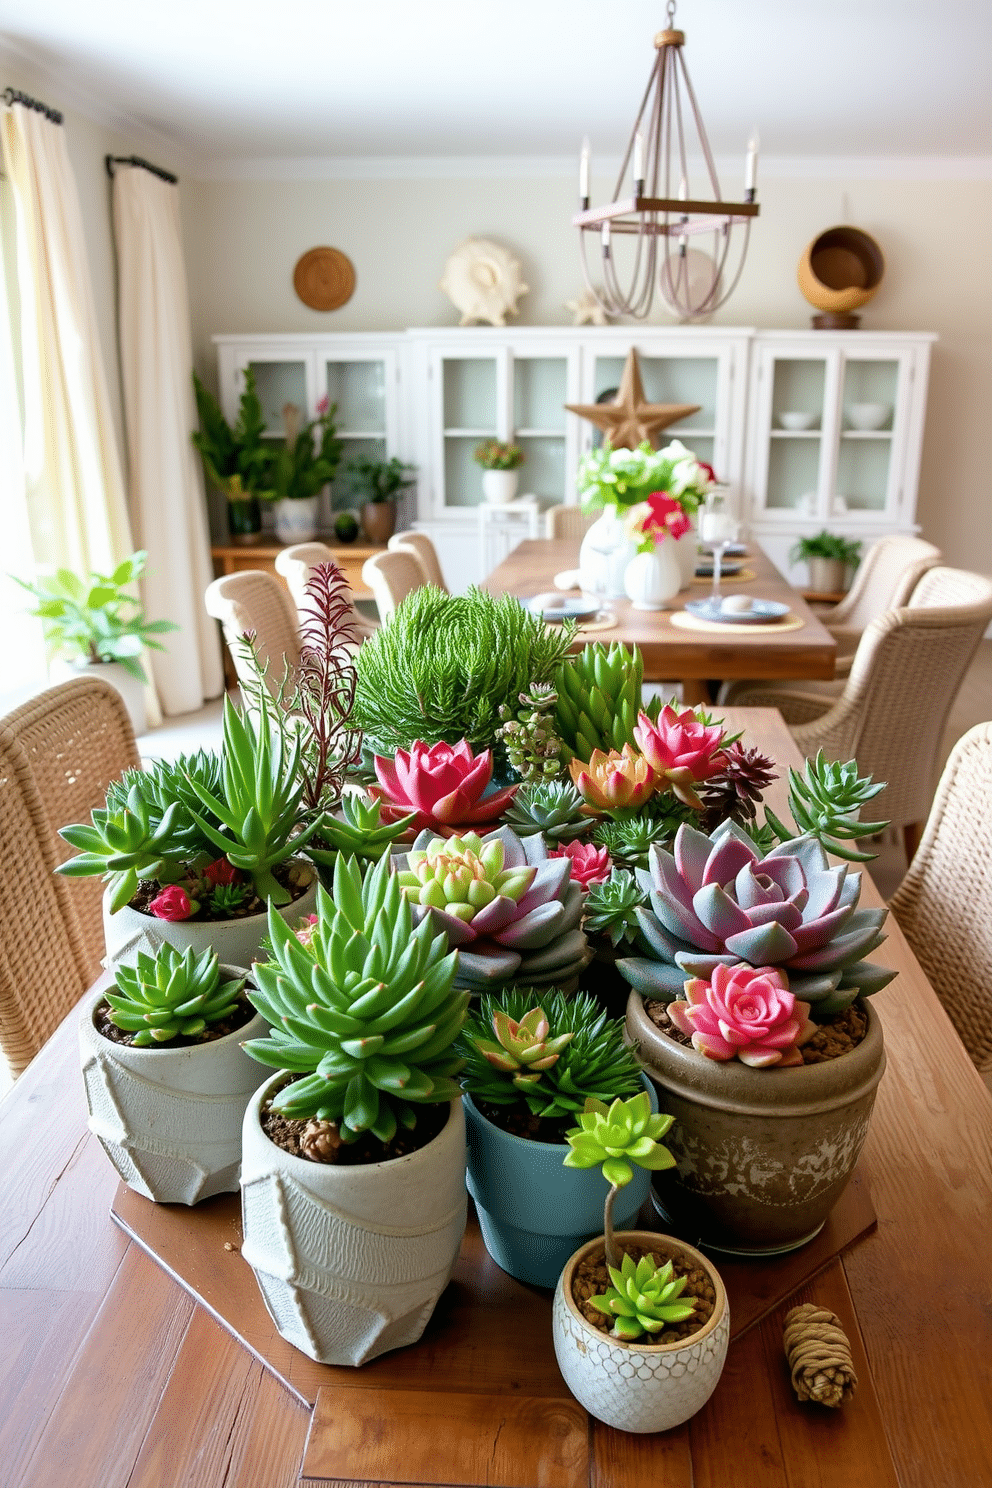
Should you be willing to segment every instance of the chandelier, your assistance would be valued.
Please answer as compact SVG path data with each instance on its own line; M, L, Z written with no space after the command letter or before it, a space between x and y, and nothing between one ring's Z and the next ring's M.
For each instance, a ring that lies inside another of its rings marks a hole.
M590 152L588 139L583 144L580 166L580 211L572 218L580 233L582 267L587 288L608 315L643 318L650 312L656 284L665 302L684 321L707 316L727 300L739 281L747 250L751 219L760 212L756 202L757 136L751 138L746 156L744 201L734 203L722 200L713 157L683 54L685 34L674 28L675 0L667 0L667 27L653 38L657 54L609 205L589 207ZM587 234L599 237L603 287L593 287L587 259ZM700 196L690 190L690 160L701 156L709 182ZM624 253L626 268L617 266L615 248L625 238L636 239ZM710 252L694 251L689 242L702 239ZM629 169L634 192L623 195Z

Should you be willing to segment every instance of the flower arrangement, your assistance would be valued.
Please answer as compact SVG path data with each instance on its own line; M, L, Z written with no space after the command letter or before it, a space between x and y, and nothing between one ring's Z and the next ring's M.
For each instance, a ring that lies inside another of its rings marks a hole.
M700 460L677 439L656 452L646 440L635 449L613 449L608 442L584 455L578 466L577 485L585 511L600 510L609 505L628 509L646 502L652 493L668 493L689 517L698 509L715 480L712 468Z
M692 523L681 503L660 490L649 495L645 501L627 509L624 514L623 523L625 530L636 546L639 553L650 552L667 537L676 540L692 531Z
M473 452L473 458L484 470L510 471L519 468L524 462L525 456L521 447L515 444L503 442L495 439L488 439L478 444Z
M288 402L282 409L285 435L285 445L275 453L272 472L272 489L265 494L273 499L304 499L315 495L335 478L343 448L342 441L337 437L334 419L336 408L325 395L316 405L316 419L300 427L300 408Z

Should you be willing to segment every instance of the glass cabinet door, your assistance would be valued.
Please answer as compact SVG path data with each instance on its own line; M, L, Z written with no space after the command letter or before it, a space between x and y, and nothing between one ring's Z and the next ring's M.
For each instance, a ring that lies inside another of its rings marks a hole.
M388 422L386 400L387 369L383 357L352 359L326 359L324 365L326 395L336 410L334 417L337 434L343 445L337 477L331 486L330 513L355 504L355 498L348 488L344 472L349 461L361 456L384 462L388 457Z
M562 502L564 496L566 475L566 419L565 402L569 401L568 382L568 362L566 357L514 355L512 363L513 389L513 418L512 441L522 448L526 460L520 470L520 491L539 496L546 504Z
M485 439L505 438L499 415L500 383L505 383L505 364L501 367L499 357L480 356L441 357L443 464L443 505L447 507L477 506L482 498L482 469L473 459L475 447Z
M826 379L826 363L822 358L775 358L771 365L771 414L764 504L769 510L814 515L819 506L823 460L823 425Z
M300 412L302 422L311 417L315 399L312 359L306 356L295 358L275 353L270 357L253 353L241 364L252 369L265 423L265 438L282 439L284 435L283 409L285 405L294 405ZM238 399L243 389L239 378Z
M840 408L841 426L834 490L834 512L880 512L886 509L892 463L893 437L899 377L899 362L895 359L860 359L847 356L844 360Z

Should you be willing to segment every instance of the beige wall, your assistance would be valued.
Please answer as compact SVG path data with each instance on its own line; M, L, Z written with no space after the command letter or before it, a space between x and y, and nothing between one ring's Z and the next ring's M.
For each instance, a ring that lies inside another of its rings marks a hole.
M570 181L490 178L466 180L182 181L195 353L201 374L215 381L212 333L392 329L457 323L458 316L437 285L448 252L468 235L490 236L509 245L521 260L530 292L521 303L520 324L568 324L563 304L581 285L575 235L569 224L575 189ZM992 181L794 180L768 178L761 182L761 210L741 284L715 321L757 327L806 328L810 311L795 285L795 267L805 246L819 231L849 220L877 237L887 257L886 281L862 318L866 329L934 330L941 336L934 353L919 508L924 535L941 547L951 562L992 572L992 488L987 429L992 400L992 295L989 291L986 246L992 234ZM294 295L291 272L299 255L319 243L344 250L355 264L358 286L350 303L329 315L310 311Z

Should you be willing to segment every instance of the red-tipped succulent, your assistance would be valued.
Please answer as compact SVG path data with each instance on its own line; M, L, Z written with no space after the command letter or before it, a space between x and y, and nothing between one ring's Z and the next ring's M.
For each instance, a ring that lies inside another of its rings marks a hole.
M671 1002L667 1009L669 1019L683 1034L691 1037L694 1048L712 1059L724 1062L735 1058L752 1067L799 1065L803 1062L799 1047L815 1034L816 1026L809 1018L810 1005L797 999L789 989L787 976L775 967L752 967L743 963L733 966L715 965L711 980L691 979L685 983L685 999Z
M609 877L613 866L609 853L606 848L597 847L593 844L574 840L559 848L548 850L548 859L566 857L570 859L572 881L579 884L585 892L591 885L605 883Z
M724 735L723 727L703 725L690 708L680 713L667 704L655 724L646 713L641 711L633 731L635 741L659 782L666 782L679 799L695 809L701 810L703 805L693 787L721 771L727 758L721 748Z
M468 743L463 740L454 746L441 742L429 746L420 741L413 742L410 751L398 749L395 760L376 755L374 765L379 785L370 788L370 794L382 802L382 820L393 821L412 812L414 817L408 830L410 836L426 830L446 837L463 828L495 822L510 803L517 789L515 785L484 795L492 777L493 761L490 749L475 756Z

